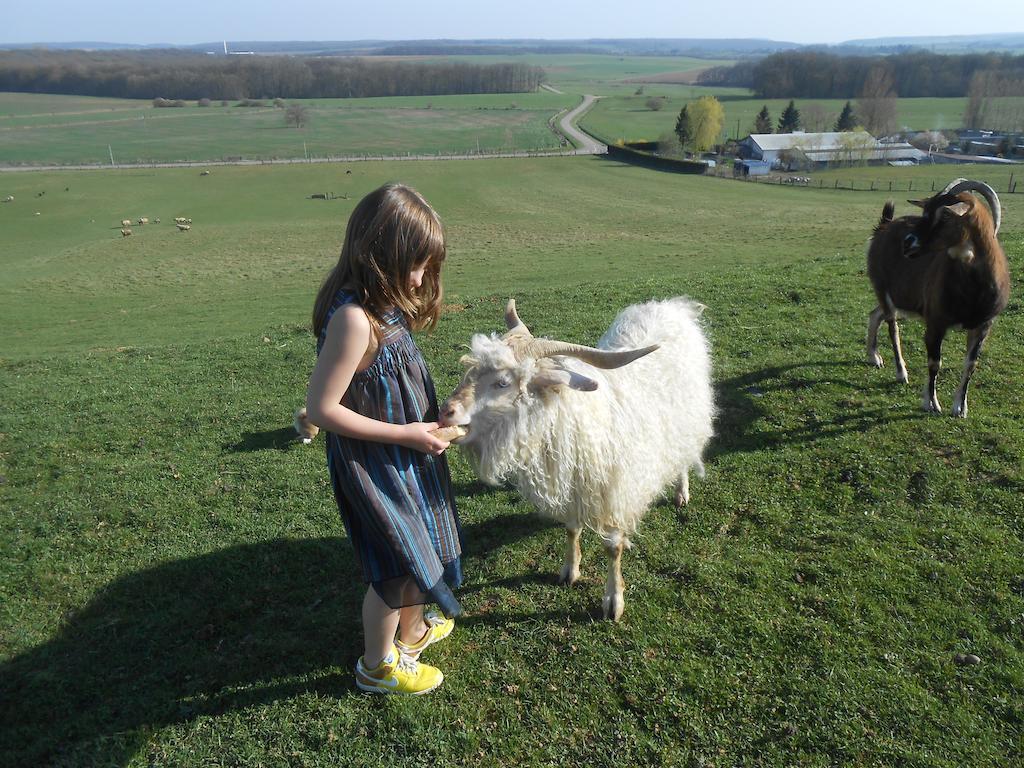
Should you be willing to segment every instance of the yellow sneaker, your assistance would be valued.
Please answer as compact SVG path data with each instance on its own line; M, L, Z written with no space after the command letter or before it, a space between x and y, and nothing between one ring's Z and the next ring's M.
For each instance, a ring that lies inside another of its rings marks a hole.
M396 645L402 654L413 659L418 659L423 650L430 645L444 639L450 635L455 625L454 619L445 618L433 612L428 612L423 616L428 629L420 640L412 644L403 643L400 639L396 639Z
M370 669L366 668L362 656L356 663L356 686L362 690L369 692L391 694L420 695L430 692L439 686L443 680L443 675L439 669L418 662L404 655L394 646L378 667Z

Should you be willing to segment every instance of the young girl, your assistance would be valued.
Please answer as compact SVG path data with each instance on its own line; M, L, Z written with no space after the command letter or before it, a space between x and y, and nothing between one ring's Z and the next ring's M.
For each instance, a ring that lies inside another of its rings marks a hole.
M367 195L355 208L349 220L340 259L318 292L313 313L313 330L318 339L318 359L307 390L308 419L327 431L327 459L335 498L368 588L363 603L364 653L356 665L356 686L370 692L423 694L439 686L444 678L440 670L417 661L424 648L447 637L461 608L451 590L461 584L461 534L445 453L448 443L430 434L438 426L435 388L410 331L434 327L439 319L442 294L440 272L447 250L439 216L422 196L407 186L390 183ZM438 603L445 617L423 611L425 602Z

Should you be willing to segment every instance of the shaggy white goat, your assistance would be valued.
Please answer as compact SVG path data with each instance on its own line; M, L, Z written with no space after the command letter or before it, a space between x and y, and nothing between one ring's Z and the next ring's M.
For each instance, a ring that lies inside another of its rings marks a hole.
M127 219L121 221L121 227L124 228L128 228L132 225L132 221Z
M513 300L505 311L508 331L503 337L476 335L471 339L471 354L462 358L467 370L459 387L440 408L440 424L465 426L469 433L457 441L467 451L481 480L493 484L509 481L542 513L562 522L567 528L568 544L559 582L572 585L579 577L579 535L584 526L601 535L610 563L603 604L605 618L620 619L624 606L621 555L650 505L670 486L674 486L677 507L689 502L689 469L703 474L702 453L711 436L714 411L709 347L697 318L704 307L683 297L631 306L622 311L594 349L533 337L517 315Z

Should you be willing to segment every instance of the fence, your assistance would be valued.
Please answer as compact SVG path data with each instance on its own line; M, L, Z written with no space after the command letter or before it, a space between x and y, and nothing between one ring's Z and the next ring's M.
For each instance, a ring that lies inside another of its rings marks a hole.
M732 179L749 183L799 187L806 188L872 192L885 191L889 192L934 193L941 190L940 183L933 180L924 181L911 179L903 181L868 179L814 179L804 176L774 174L765 176L735 176L725 168L718 168L712 175L721 178ZM1011 173L1005 189L996 190L1001 194L1024 194L1024 188L1018 189L1019 181L1015 179L1015 173Z

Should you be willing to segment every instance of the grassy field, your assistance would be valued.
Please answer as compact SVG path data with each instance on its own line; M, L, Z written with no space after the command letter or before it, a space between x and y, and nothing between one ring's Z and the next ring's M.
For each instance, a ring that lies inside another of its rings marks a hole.
M775 126L789 101L757 99L740 89L722 89L653 84L644 86L644 95L620 94L604 98L579 122L583 127L611 141L620 138L630 141L655 140L673 131L678 113L687 102L708 94L715 95L722 103L725 110L724 135L729 138L742 138L752 131L756 115L766 104ZM897 125L914 130L937 130L962 128L967 98L902 98L897 100ZM824 100L796 99L795 104L801 112L806 131L830 131L847 100ZM645 103L651 95L666 97L663 108L657 112L649 109Z
M904 323L910 388L863 363L863 335L872 300L863 271L863 245L887 194L771 187L649 171L598 158L386 163L218 169L205 178L190 170L55 172L0 175L0 233L0 319L6 332L0 350L0 764L124 766L534 765L839 766L1002 767L1024 760L1024 401L1020 389L1024 318L1018 297L995 326L976 376L969 421L926 416L916 409L925 366L920 323ZM512 294L534 332L592 344L624 304L683 293L706 303L719 409L706 480L693 482L691 507L681 515L666 501L652 509L624 562L627 613L617 626L599 619L604 557L593 536L584 537L583 577L572 590L554 585L564 537L510 490L481 487L456 449L450 455L466 540L465 620L427 658L446 672L445 686L424 700L382 700L357 693L350 676L360 645L354 561L329 493L321 447L291 442L291 411L301 402L314 357L307 316L318 281L335 259L346 217L360 195L391 178L416 185L444 216L451 246L446 278L450 307L436 332L419 339L442 393L454 386L470 332L500 330L503 301ZM1024 197L1006 195L1003 239L1015 273L1024 267ZM962 351L962 333L948 340L939 397L948 408ZM117 222L141 216L163 218L122 239ZM979 167L969 172L1003 188L1006 171ZM189 234L166 224L177 214L194 217ZM306 199L319 190L349 195L330 202ZM980 665L957 666L962 653L977 654Z
M286 124L282 108L213 107L154 108L147 102L46 95L0 94L0 164L31 165L109 163L111 151L117 163L198 161L234 158L254 159L376 155L440 154L558 149L560 138L547 127L549 118L561 109L578 104L576 96L542 93L376 99L327 99L302 101L309 111L309 124L300 130Z

